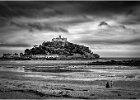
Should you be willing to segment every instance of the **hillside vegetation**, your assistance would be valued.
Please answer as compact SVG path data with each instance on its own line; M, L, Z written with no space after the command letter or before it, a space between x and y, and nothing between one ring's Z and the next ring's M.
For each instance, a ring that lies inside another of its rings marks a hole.
M99 58L99 55L97 54L93 54L89 48L90 47L82 46L84 45L79 45L68 42L52 42L48 41L48 42L41 43L43 44L36 47L34 47L30 49L26 49L25 52L26 55L32 55L45 54L49 55L56 54L60 56L67 57L74 57L89 58Z

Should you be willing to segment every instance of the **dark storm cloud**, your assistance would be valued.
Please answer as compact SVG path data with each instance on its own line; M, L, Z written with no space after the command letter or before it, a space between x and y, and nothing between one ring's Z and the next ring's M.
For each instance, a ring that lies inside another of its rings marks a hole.
M48 2L42 1L23 1L19 2L17 1L13 2L7 1L8 2L1 1L0 4L0 27L2 26L6 26L8 21L9 21L13 18L23 17L30 18L49 18L59 16L72 16L79 15L84 17L84 15L86 20L86 14L103 17L107 17L112 18L113 16L120 15L126 15L126 18L130 16L134 16L133 17L126 19L120 22L120 23L125 24L136 24L140 23L140 18L138 15L137 9L138 11L139 9L140 2L136 1L135 2L125 1L112 1L114 2L108 1L83 1L80 2L76 1L46 1ZM75 23L79 23L85 21L83 20L73 20L73 23L72 21L68 22L68 24ZM42 29L38 26L36 26L37 29ZM29 29L32 31L32 28ZM61 28L58 30L61 30L62 26Z
M139 9L140 2L136 1L131 2L129 1L112 1L114 2L108 1L80 1L82 2L74 1L46 1L48 2L42 1L23 1L19 2L17 1L13 2L7 1L1 1L0 4L0 27L6 26L9 21L13 18L18 18L22 17L35 19L33 18L49 18L59 16L72 16L79 15L84 17L85 15L85 20L78 20L78 19L68 22L67 20L67 24L79 23L82 22L87 21L86 14L89 14L98 17L98 16L102 17L106 17L111 18L114 16L123 14L124 15L128 16L132 16L132 17L124 20L119 23L126 24L131 24L140 23L140 17L137 14ZM41 30L47 28L51 30L67 32L67 31L69 31L62 27L58 28L52 28L52 26L50 25L42 26L35 23L32 23L27 25L23 25L22 23L14 24L19 27L28 27L32 32L32 28L39 30ZM136 17L135 17L136 15L138 16Z
M89 14L99 16L109 16L110 18L115 14L123 14L130 15L135 13L136 12L133 10L137 10L136 7L140 5L140 2L128 2L118 1L120 2L112 1L114 2L108 1L98 1L100 2L94 1L95 2L89 1L80 2L72 1L60 1L62 2L52 1L53 2L49 1L45 2L45 1L24 1L19 2L17 1L13 2L7 1L8 2L1 1L0 4L0 17L8 18L8 21L10 18L17 17L26 17L37 18L35 17L42 18L42 17L45 18L56 16L59 15L79 15L84 16L85 14ZM139 20L139 18L135 19L138 20Z
M60 11L55 10L52 8L49 7L53 6L53 2L38 2L26 1L28 2L24 1L18 2L17 1L13 2L8 2L8 1L6 2L0 2L0 16L9 18L12 17L18 17L22 16L31 17L46 17L62 14L62 12ZM46 8L50 10L44 10L42 9L47 9Z
M140 45L140 38L134 38L136 39L132 39L122 40L124 39L120 40L114 40L110 39L102 40L89 40L91 39L85 40L80 40L77 42L81 43L94 44L101 44L114 45L118 44L119 45Z
M109 26L109 24L107 22L104 21L100 22L101 23L97 26Z
M43 15L47 14L46 15L53 14L51 15L62 14L73 14L76 10L78 14L79 13L99 14L104 15L104 16L109 13L120 13L124 12L128 13L129 11L129 14L132 13L133 10L129 10L132 8L139 5L140 3L138 2L120 2L112 1L114 2L108 1L92 2L89 1L85 2L87 1L82 2L70 1L56 2L58 1L53 2L49 1L45 2L44 1L38 2L26 1L22 2L23 1L19 2L0 2L0 15L5 17L20 16L40 16L35 12L42 14L39 12L43 12L44 13ZM46 9L44 8L51 9L51 11L41 11L42 9ZM70 8L71 6L71 9L67 9Z
M14 25L20 28L24 28L27 29L32 32L32 31L37 30L41 31L42 30L47 30L57 32L67 32L69 31L61 27L56 27L49 24L43 23L20 23L12 22L11 20L10 24L13 25Z
M117 14L121 13L125 13L123 12L128 13L126 12L130 11L130 9L134 7L139 6L140 2L133 2L119 1L121 2L115 1L107 1L105 2L101 1L99 2L87 2L87 5L89 5L85 8L84 8L87 12L92 13L96 13L94 14L98 13L102 14L113 13L119 13Z
M2 17L9 18L13 17L26 16L32 16L30 15L32 14L28 15L29 14L28 12L29 10L27 12L27 9L24 9L19 7L15 8L14 6L12 7L11 8L12 4L11 6L9 5L5 2L3 3L4 2L0 2L0 16Z
M10 44L4 43L0 43L0 47L30 47L32 45L26 44Z
M7 21L7 20L9 20L4 17L0 17L0 27L6 26L7 25Z
M122 24L129 25L140 24L140 17L137 15L132 15L132 17L124 20L121 22Z

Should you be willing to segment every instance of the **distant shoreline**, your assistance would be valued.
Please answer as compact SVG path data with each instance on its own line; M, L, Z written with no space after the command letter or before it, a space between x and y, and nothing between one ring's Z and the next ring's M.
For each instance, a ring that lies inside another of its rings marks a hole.
M64 59L50 58L24 58L20 57L14 58L5 58L2 56L0 56L0 60L92 60L105 59L109 59L107 60L111 59L115 60L116 59L140 59L140 57L107 57L93 58L74 58L68 59L62 58Z
M22 60L6 59L0 60L0 65L6 64L10 65L14 65L12 64L16 65L20 64L25 65L31 65L29 64L38 65L44 66L47 65L114 65L112 66L117 65L132 66L140 66L140 58L101 58L97 59L81 59L73 60L75 59L67 60L40 60L42 59L38 60Z

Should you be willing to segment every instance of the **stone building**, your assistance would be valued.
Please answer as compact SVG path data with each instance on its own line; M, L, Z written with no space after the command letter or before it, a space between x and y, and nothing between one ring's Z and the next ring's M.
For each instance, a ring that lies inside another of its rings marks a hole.
M67 38L62 38L60 34L59 37L55 38L52 39L52 42L67 42Z
M60 57L56 54L48 55L36 54L38 55L32 55L31 58L37 59L35 58L39 59L43 59L44 57L44 59L51 58L56 58Z
M8 53L5 54L4 53L2 57L5 58L12 58L12 54Z

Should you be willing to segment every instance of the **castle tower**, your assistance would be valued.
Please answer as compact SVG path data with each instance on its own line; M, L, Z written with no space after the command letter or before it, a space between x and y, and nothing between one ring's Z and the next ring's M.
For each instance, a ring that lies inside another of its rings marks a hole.
M62 38L60 34L59 37L55 38L52 39L52 42L67 42L67 38Z
M60 40L61 39L61 35L59 35Z

